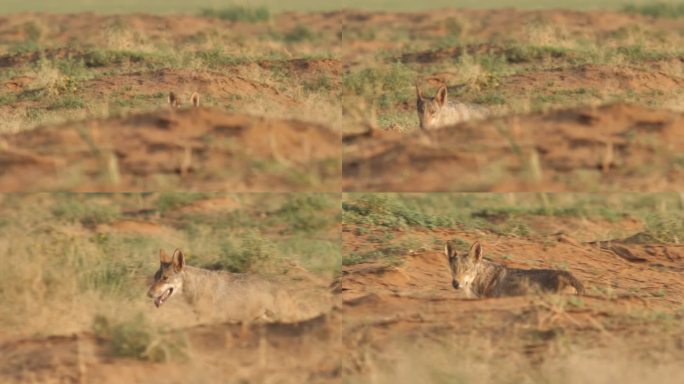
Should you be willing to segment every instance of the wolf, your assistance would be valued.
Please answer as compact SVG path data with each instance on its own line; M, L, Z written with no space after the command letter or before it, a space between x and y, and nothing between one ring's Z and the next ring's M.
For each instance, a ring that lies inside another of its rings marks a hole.
M186 265L184 253L178 248L170 258L163 249L159 251L160 265L154 276L153 281L147 292L148 297L154 299L154 305L159 309L172 298L180 296L195 309L196 313L204 318L208 317L219 320L261 320L270 321L281 320L291 314L296 314L297 309L292 299L286 291L277 287L269 281L256 275L232 273L225 271L213 271Z
M489 114L488 110L482 106L463 103L456 101L448 100L447 93L447 88L444 84L439 88L434 98L424 97L418 83L416 83L417 109L418 116L421 129L426 130L452 125L469 120L486 118Z
M168 98L168 102L171 108L175 109L180 108L182 107L182 103L179 97L173 92L169 92ZM199 107L200 103L200 96L198 92L193 92L190 98L191 105L192 103L193 107Z
M514 296L538 292L578 294L584 294L584 288L581 282L567 271L548 269L533 269L529 270L511 268L483 259L483 248L479 241L473 243L468 252L458 252L456 242L448 241L445 246L445 255L447 256L452 277L452 285L454 289L462 289L468 297L474 298Z

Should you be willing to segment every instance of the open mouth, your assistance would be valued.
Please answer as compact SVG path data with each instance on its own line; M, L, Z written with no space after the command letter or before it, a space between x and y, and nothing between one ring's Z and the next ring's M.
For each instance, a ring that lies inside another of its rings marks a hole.
M157 308L159 307L169 298L173 291L173 288L169 288L166 290L159 296L155 299L154 303Z

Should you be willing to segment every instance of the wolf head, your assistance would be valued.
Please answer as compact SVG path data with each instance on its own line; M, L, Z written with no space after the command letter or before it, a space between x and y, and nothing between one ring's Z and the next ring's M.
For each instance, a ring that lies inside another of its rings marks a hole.
M471 285L477 274L477 266L482 260L483 251L481 244L477 241L473 243L468 252L458 252L456 248L456 243L452 241L448 241L445 246L445 255L447 256L452 277L452 286L456 289L460 288L469 290Z
M168 99L168 103L172 109L177 109L183 107L183 103L179 97L173 92L169 92ZM193 92L190 98L190 103L195 107L199 107L200 103L200 96L198 92Z
M447 90L446 86L442 85L433 98L425 97L423 95L418 84L416 84L417 106L417 111L421 129L429 129L435 127L439 117L440 111L447 101Z
M177 248L171 258L162 250L160 250L160 266L154 276L154 281L150 287L147 294L149 298L154 298L155 307L159 307L167 301L174 294L182 292L183 284L183 273L185 266L185 259L183 253Z

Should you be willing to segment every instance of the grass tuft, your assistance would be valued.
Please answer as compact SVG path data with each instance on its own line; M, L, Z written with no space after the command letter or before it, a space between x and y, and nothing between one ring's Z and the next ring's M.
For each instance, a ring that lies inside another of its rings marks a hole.
M106 317L100 315L94 317L92 328L97 337L107 340L111 343L111 354L115 357L123 357L156 362L165 362L175 359L182 359L186 358L187 341L177 334L160 334L156 327L149 323L143 313L139 313L129 320L118 322L112 322Z

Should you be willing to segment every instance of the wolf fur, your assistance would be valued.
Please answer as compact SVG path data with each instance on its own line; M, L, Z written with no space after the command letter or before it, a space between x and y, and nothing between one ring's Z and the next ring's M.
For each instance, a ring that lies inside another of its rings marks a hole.
M584 294L584 288L581 282L570 273L566 271L549 269L521 269L511 268L483 259L483 246L478 242L473 243L468 252L458 252L456 242L448 241L445 246L445 255L447 256L452 277L452 286L456 289L463 290L468 297L480 298L523 295L540 292L555 293L565 293Z
M489 116L489 111L481 106L464 103L448 99L446 86L442 85L438 90L435 96L431 98L424 96L418 84L416 84L417 110L421 129L428 130L456 124L473 119L481 119Z

